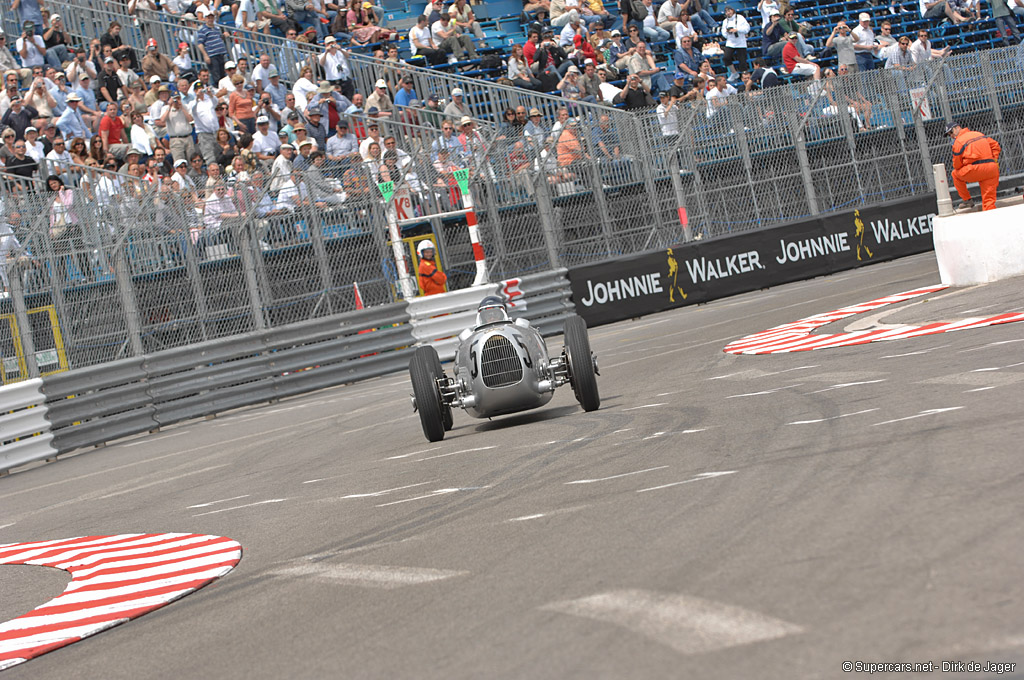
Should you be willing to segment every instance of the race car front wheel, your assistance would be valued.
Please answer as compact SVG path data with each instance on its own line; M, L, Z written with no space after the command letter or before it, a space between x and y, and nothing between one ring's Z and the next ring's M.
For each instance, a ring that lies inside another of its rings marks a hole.
M433 347L419 347L413 355L409 368L416 404L424 434L430 442L442 441L446 429L444 414L448 410L448 422L451 423L450 407L443 403L437 383L437 379L443 376L438 356Z
M591 351L586 323L581 317L574 316L566 320L564 328L564 350L567 360L570 382L577 400L585 412L594 411L600 407L600 398L596 378L596 374L593 356Z

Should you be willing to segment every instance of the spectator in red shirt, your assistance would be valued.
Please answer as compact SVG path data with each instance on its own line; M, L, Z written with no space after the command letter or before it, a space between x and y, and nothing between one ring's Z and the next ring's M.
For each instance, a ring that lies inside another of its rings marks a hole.
M122 135L124 128L124 123L120 116L117 115L117 107L113 105L107 107L105 114L102 118L99 127L99 134L105 151L109 152L112 146L118 144L122 144Z
M531 31L528 36L527 40L523 47L523 57L525 58L527 66L532 66L533 62L533 59L540 41L540 34L536 31Z
M819 80L821 76L820 67L816 64L801 55L797 46L798 38L798 33L788 33L787 40L782 52L783 61L787 70L791 75L802 76L811 76L815 80Z

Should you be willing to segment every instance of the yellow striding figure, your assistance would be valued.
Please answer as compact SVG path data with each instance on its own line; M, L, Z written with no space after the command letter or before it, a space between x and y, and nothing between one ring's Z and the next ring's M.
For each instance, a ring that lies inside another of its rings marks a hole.
M854 216L855 218L855 238L857 238L857 258L859 262L861 259L861 248L863 248L869 258L873 258L873 254L863 242L865 232L864 223L860 218L860 214L859 210L855 210Z
M668 269L668 275L671 280L671 284L669 288L670 302L675 302L675 292L677 289L684 301L687 297L687 293L677 284L677 279L679 270L677 261L674 255L673 249L668 248L667 251L669 271Z

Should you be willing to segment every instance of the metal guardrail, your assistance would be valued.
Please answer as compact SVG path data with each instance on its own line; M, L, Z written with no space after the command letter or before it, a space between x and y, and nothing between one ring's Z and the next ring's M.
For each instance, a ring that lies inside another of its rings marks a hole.
M414 340L404 303L368 309L269 330L259 331L50 376L39 382L45 395L54 446L59 453L99 444L186 420L401 370L407 366Z
M36 378L11 385L0 387L0 475L12 468L32 462L57 456L57 452L52 443L51 425L47 418L47 408L44 395L41 391L42 379Z

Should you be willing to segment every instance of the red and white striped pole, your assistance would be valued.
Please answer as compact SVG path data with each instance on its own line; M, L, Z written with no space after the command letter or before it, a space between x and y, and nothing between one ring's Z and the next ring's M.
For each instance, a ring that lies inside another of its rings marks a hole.
M474 287L488 283L488 277L484 251L479 239L479 231L477 218L468 180L468 169L460 169L453 173L463 197L463 205L466 211L466 219L476 267L476 275L473 282Z

